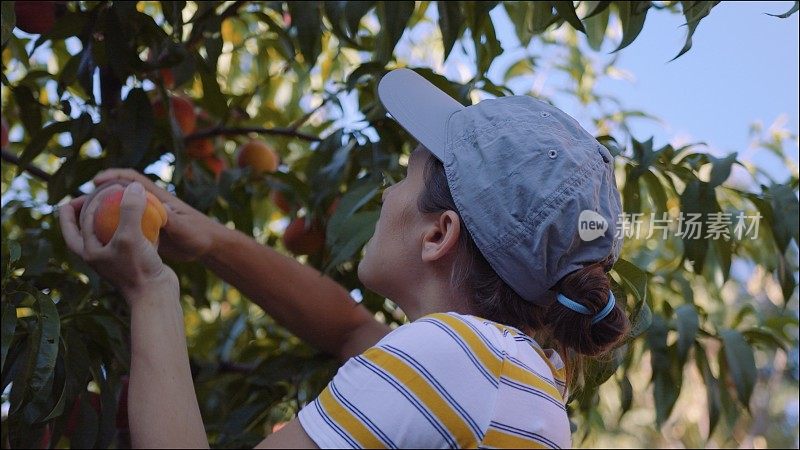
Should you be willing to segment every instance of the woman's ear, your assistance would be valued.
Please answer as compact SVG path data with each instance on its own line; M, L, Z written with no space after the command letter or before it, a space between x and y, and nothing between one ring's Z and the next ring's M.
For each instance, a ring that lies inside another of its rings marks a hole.
M454 252L460 237L460 218L455 211L450 210L440 213L437 218L430 222L423 237L422 246L422 260L426 262L434 262Z

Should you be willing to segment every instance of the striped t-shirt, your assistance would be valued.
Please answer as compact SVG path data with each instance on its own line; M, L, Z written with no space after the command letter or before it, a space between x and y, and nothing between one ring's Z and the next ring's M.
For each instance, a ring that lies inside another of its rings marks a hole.
M346 362L318 398L300 410L299 420L307 434L320 448L542 448L558 448L571 446L570 427L565 407L566 392L563 363L557 352L541 349L535 341L514 328L472 316L453 313L439 313L426 316L392 331L373 347Z

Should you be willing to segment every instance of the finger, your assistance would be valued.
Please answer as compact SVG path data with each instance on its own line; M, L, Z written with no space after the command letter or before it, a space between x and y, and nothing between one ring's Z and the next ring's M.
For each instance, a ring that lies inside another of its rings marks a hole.
M88 197L87 195L83 195L83 196L78 197L71 200L67 203L74 209L76 217L77 216L79 216L82 209Z
M99 250L102 249L103 245L96 236L94 230L94 222L96 210L102 203L101 199L94 199L87 204L83 204L83 208L87 210L80 217L80 228L84 244L84 248L87 254L93 254ZM119 188L109 187L101 196L107 195Z
M70 202L59 207L58 212L59 222L63 237L68 248L73 252L82 256L84 248L84 241L76 221L76 211Z
M110 181L120 182L125 185L135 181L141 183L145 189L153 194L163 202L174 201L175 197L171 194L160 187L147 177L142 174L131 169L108 169L99 173L94 177L93 182L97 186Z
M140 181L139 177L145 178L135 171L131 169L107 169L97 173L93 179L93 183L97 186L106 182L114 180L121 180Z
M120 236L126 238L135 237L132 239L137 239L142 236L141 223L146 205L145 188L140 182L134 182L125 188L120 206L120 221L113 240Z

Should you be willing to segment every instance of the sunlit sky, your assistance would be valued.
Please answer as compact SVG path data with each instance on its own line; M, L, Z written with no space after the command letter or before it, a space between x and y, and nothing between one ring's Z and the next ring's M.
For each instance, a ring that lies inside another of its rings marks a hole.
M709 145L703 150L719 156L737 151L741 159L762 166L776 180L785 181L789 173L784 163L767 151L751 147L750 126L759 121L765 130L771 126L798 134L798 35L798 13L785 20L764 13L780 14L789 10L794 2L721 2L700 24L693 37L693 45L690 51L674 61L670 61L682 47L686 36L683 15L650 10L642 33L632 44L620 52L616 64L626 76L600 78L594 90L599 93L616 97L626 110L640 110L657 116L662 122L632 118L632 134L640 141L653 136L657 147L670 143L677 145L702 141ZM521 48L503 7L497 7L490 14L505 52L491 65L489 77L500 84L508 67L526 53L539 57L540 66L533 75L514 79L510 85L516 94L544 95L593 132L591 118L597 117L597 110L584 107L572 96L558 91L570 83L565 74L552 68L556 56L534 39L526 50ZM466 55L457 48L444 64L439 64L438 70L452 80L465 81L474 75L468 46ZM430 30L421 24L411 33L406 33L398 48L398 53L407 53L411 65L437 62L406 49L408 42L418 42ZM619 41L618 29L611 28L600 53L591 51L580 34L581 46L594 61L605 62L612 58L611 52ZM796 171L798 147L796 141L785 146L785 150L792 154ZM740 168L735 168L734 177L751 178ZM429 16L436 18L435 8L429 8Z

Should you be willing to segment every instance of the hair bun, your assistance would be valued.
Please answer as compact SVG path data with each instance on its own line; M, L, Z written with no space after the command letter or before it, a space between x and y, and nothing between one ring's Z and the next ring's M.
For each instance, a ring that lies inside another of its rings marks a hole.
M597 262L564 276L555 287L557 291L574 303L567 306L558 301L551 305L546 314L546 323L553 337L562 345L584 355L596 356L608 351L628 333L630 323L620 304L616 302L602 319L593 324L593 320L608 306L611 293L609 280L604 269L604 262Z

